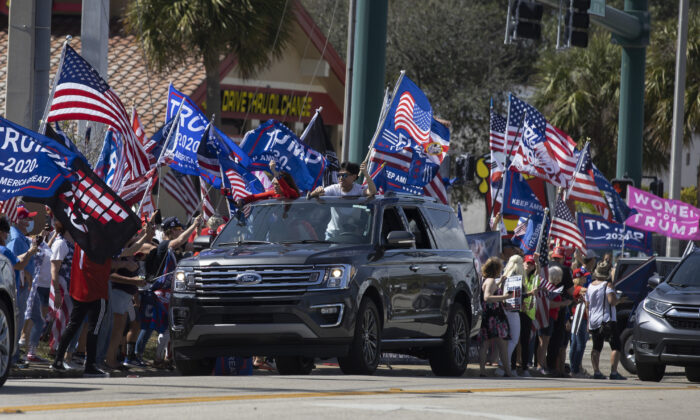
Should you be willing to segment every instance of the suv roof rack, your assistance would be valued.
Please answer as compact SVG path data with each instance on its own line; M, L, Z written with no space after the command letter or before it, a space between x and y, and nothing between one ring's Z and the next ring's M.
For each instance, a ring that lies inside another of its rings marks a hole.
M410 193L393 191L389 191L384 194L385 197L397 198L412 199L424 201L429 201L433 202L437 201L435 197L431 197L423 195L419 195Z

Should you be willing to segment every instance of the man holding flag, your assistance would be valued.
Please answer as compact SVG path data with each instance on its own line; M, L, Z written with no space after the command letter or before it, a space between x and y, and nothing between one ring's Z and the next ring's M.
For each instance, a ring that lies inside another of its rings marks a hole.
M376 194L377 190L373 180L370 176L367 170L367 166L364 162L360 165L350 162L343 162L341 165L337 175L338 183L324 187L320 186L310 193L310 197L317 197L322 195L331 196L365 196L370 197ZM367 185L364 187L356 183L360 172L365 178Z

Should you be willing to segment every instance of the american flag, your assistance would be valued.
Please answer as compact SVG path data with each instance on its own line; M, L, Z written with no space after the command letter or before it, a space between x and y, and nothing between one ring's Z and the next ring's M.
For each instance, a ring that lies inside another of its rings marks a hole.
M130 179L135 179L144 174L150 169L149 157L143 149L134 132L128 115L120 99L94 68L86 61L70 46L66 44L63 60L47 120L49 122L68 120L86 120L105 124L114 128L124 138L124 155L129 166Z
M581 232L565 201L558 197L551 225L551 229L550 238L555 241L558 240L562 246L569 247L578 247L584 254L586 250L585 241Z
M163 178L161 185L185 210L188 215L192 215L199 205L200 195L189 176L176 176L173 171L169 171Z
M418 143L423 145L429 142L431 130L432 114L432 109L425 110L421 109L416 103L411 93L407 91L401 95L396 111L394 122L396 131L401 128L407 131L412 138Z
M506 123L506 119L491 109L490 112L490 122L489 145L491 152L506 153L507 150L511 150L514 143L514 141L509 142L508 146L506 146L505 139Z
M67 326L73 307L72 300L69 295L69 290L70 272L74 250L73 245L67 243L69 251L61 264L57 281L59 289L55 290L55 283L51 282L49 294L49 301L50 313L54 321L51 325L49 344L50 348L56 350L63 332ZM56 306L55 296L62 296L60 308Z
M247 189L247 185L243 178L233 169L228 169L225 171L225 175L231 190L230 192L231 198L235 201L250 196L251 194Z
M438 173L424 188L424 194L429 197L434 197L439 201L444 204L449 204L448 196L442 179Z
M202 204L202 212L203 220L206 221L216 212L209 198L208 189L204 183L200 181L200 192Z
M601 193L597 185L593 171L592 161L590 156L589 143L586 144L580 153L576 172L569 190L568 191L568 198L593 204L601 215L612 222L612 215L608 207L606 198Z
M7 218L10 223L14 224L18 223L18 219L17 208L22 201L21 197L16 196L0 203L0 214L4 214Z
M571 137L561 130L551 125L537 109L511 94L507 124L507 142L519 142L527 118L528 124L539 133L544 133L544 143L548 156L557 164L559 181L555 183L567 188L576 168L577 159L574 155L576 144ZM512 156L518 154L519 147L515 146Z
M518 223L516 227L513 232L513 236L518 237L516 236L521 236L525 234L527 230L529 221L529 218L521 216L518 221Z

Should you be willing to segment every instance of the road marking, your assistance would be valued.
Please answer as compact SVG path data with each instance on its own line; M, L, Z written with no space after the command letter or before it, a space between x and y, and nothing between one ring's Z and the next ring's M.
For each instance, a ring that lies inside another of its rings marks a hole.
M343 403L315 403L310 405L316 407L321 407L345 409L351 409L371 411L388 412L401 410L423 412L458 415L467 417L488 418L499 420L534 420L537 418L483 412L479 412L460 410L434 406L394 404L375 404Z
M163 398L149 399L87 402L35 405L6 407L0 407L0 414L9 413L18 413L34 411L49 411L98 408L108 408L153 405L182 404L230 401L263 400L306 398L395 395L421 395L444 394L495 393L518 392L594 391L629 391L652 390L700 390L697 386L668 387L658 386L609 386L607 387L555 387L537 388L533 387L523 388L483 388L461 389L438 389L418 390L394 388L385 390L365 391L341 391L319 392L284 393L233 395L202 397Z

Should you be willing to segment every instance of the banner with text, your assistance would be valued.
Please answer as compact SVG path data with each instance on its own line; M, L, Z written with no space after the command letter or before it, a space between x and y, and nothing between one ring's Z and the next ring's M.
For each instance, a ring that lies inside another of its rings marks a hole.
M664 199L645 191L629 186L627 197L629 207L639 212L626 220L627 226L647 231L656 232L668 237L687 240L700 240L700 236L698 232L698 224L700 220L700 210L689 204L676 200Z
M644 232L618 223L610 222L600 216L583 213L578 213L578 224L585 238L587 249L622 249L623 243L626 250L634 250L643 252L650 256L653 252L652 235L648 232Z

